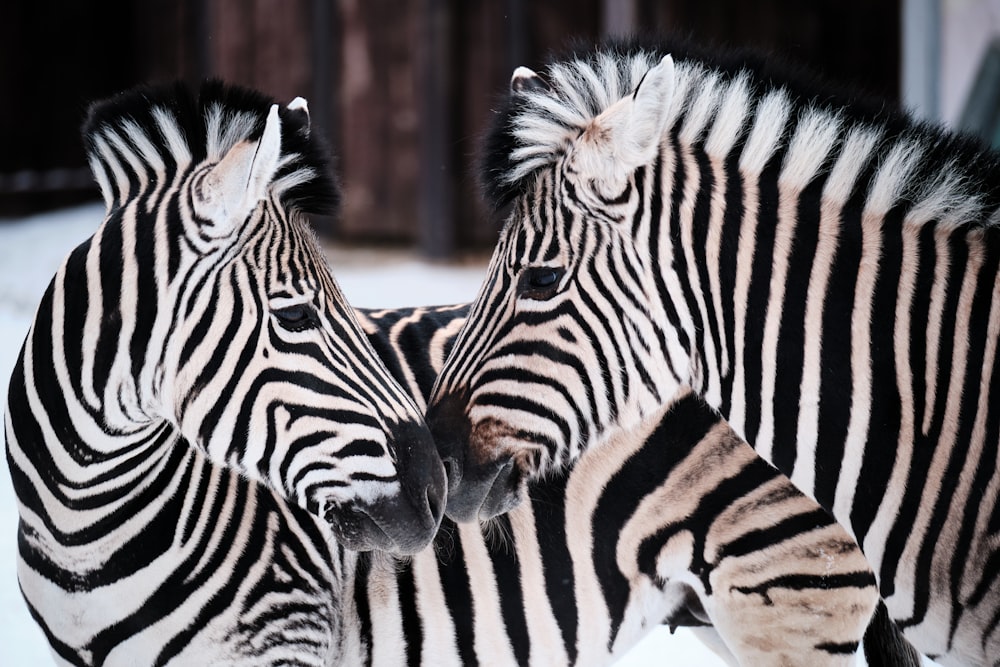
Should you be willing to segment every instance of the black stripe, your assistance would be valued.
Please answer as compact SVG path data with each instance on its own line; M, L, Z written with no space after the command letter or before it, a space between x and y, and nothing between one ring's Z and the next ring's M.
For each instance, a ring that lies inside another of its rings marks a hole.
M94 357L94 377L83 381L92 381L98 397L102 396L110 375L110 371L116 357L121 333L122 306L137 307L133 304L123 304L121 291L122 283L123 247L120 227L130 221L122 221L120 211L107 220L99 240L99 258L98 268L101 287L101 323L97 338L91 351ZM86 344L80 337L82 327L74 332L74 338L67 339L67 343L75 338L78 344Z
M675 160L669 215L668 232L673 253L670 259L670 264L660 264L660 266L672 266L679 279L681 290L681 296L691 320L687 323L696 339L686 341L685 348L692 352L703 350L703 334L704 324L701 319L699 302L693 289L686 277L690 275L683 238L681 214L685 195L684 191L687 184L688 175L685 170L685 160L679 158ZM677 157L684 153L676 134L671 133L671 148ZM669 301L669 296L664 292L664 302ZM684 329L678 326L678 331L683 333ZM685 340L687 334L683 334Z
M522 396L515 396L510 394L488 393L482 392L476 395L478 407L493 406L511 410L523 412L536 416L549 422L559 429L563 443L572 443L572 436L571 425L558 413L538 400ZM549 454L554 457L558 449L558 444L539 432L529 431L535 436L531 439L549 450Z
M861 589L875 586L875 576L869 571L856 572L831 575L791 574L773 578L753 586L734 586L730 589L745 594L756 594L761 595L767 607L773 605L769 593L771 589L781 588L799 591L808 589L833 590L851 587ZM856 643L851 653L858 648Z
M572 564L572 559L567 545L566 524L566 476L559 476L546 483L532 487L531 496L536 532L540 551L545 562ZM574 573L572 567L545 567L543 571L546 596L549 601L556 621L559 626L568 658L568 664L574 664L577 659L577 642L578 610L576 604Z
M859 544L864 544L869 530L885 495L896 460L902 413L895 356L896 308L899 291L899 281L903 270L902 227L906 209L901 206L889 211L881 223L881 244L876 281L872 297L869 351L872 381L868 433L860 473L854 489L854 500L850 515L850 523ZM866 341L856 341L863 346Z
M775 385L774 393L776 405L770 407L774 424L774 442L771 458L772 463L781 470L793 470L797 456L797 430L801 397L800 392L804 367L805 335L805 316L813 262L819 242L819 212L827 173L825 169L800 192L795 212L797 220L793 224L792 248L789 253L776 352Z
M816 649L829 653L837 655L853 655L858 649L858 642L846 642L842 643L828 642L823 642L815 646Z
M714 269L718 272L726 347L729 352L730 364L729 372L722 376L722 401L719 409L722 414L731 414L733 382L735 367L735 306L733 296L736 292L736 276L738 263L739 233L745 216L743 183L740 173L740 158L746 140L748 124L745 123L737 140L727 156L724 165L725 181L719 185L725 188L725 212L722 219L719 265Z
M529 663L531 645L528 633L522 589L519 584L521 569L517 554L513 547L488 543L488 553L490 557L496 582L502 616L507 633L508 643L512 649L518 665L525 665ZM508 513L492 519L498 524L496 531L506 536L513 534ZM544 516L537 518L540 522L554 517L546 510L541 510Z
M859 177L851 197L842 209L839 240L830 269L830 278L825 296L822 322L820 400L818 417L815 474L815 498L828 512L833 510L837 485L840 474L852 403L853 372L851 366L851 319L854 307L855 293L853 280L837 280L836 276L857 276L860 267L862 226L861 218L867 189L866 179ZM791 474L791 470L782 470L786 474Z
M418 614L416 585L412 562L401 563L396 575L400 614L402 623L402 633L406 643L407 664L411 667L419 667L421 663L421 656L424 638L422 625L423 620Z
M756 444L762 418L761 391L763 370L760 352L765 345L764 331L770 296L770 284L773 268L775 228L780 193L777 186L781 162L781 151L776 151L757 179L759 202L750 281L745 319L744 342L744 371L746 406L744 438L752 444ZM785 470L786 474L791 474L791 470Z
M700 329L705 329L704 334L710 337L717 364L721 364L721 339L709 276L710 268L707 256L708 236L714 190L724 185L715 182L715 178L709 158L702 145L692 147L700 179L695 198L692 216L692 249L707 321L702 324L700 309L696 326ZM708 359L703 346L707 345L706 341L699 339L697 345L703 359ZM731 294L726 298L731 301Z
M140 270L135 273L137 296L135 304L128 304L136 310L136 321L130 344L130 351L133 377L138 379L146 362L145 357L151 343L160 343L152 341L152 332L159 306L158 286L156 280L156 265L163 263L156 253L156 227L150 220L136 225L135 236L135 246L132 259ZM158 351L161 357L165 351ZM170 210L168 216L174 213ZM140 201L139 206L144 207Z
M454 626L460 660L463 665L476 665L477 661L474 645L475 629L473 600L471 590L472 583L465 565L466 558L458 529L450 519L445 516L434 542L434 549L437 556L439 574L447 608L450 612Z
M359 554L354 573L354 581L353 592L359 624L358 631L364 665L371 665L373 653L372 649L374 644L372 617L372 611L369 602L368 586L371 573L371 553L364 552Z
M764 551L768 548L788 540L798 539L803 535L812 531L829 526L834 523L832 518L821 508L817 508L811 511L789 516L767 527L756 529L746 532L724 545L719 551L719 563L725 558L745 556L752 553Z
M658 297L663 304L667 321L666 326L659 327L659 344L669 371L679 381L686 376L687 369L675 369L667 352L669 347L666 333L668 329L676 332L685 349L689 350L688 342L680 321L679 315L669 296L662 271L654 271L654 278ZM650 199L650 238L660 238L663 213L664 184L662 155L658 155L655 161ZM669 258L661 256L659 243L649 247L651 266L669 267Z

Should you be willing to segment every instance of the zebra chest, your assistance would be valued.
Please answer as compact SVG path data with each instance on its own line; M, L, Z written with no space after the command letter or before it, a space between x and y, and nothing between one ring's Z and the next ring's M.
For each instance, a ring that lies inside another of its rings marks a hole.
M84 664L125 665L161 663L247 665L280 664L326 665L337 652L334 639L340 636L336 557L328 546L332 539L312 517L287 505L268 490L231 472L212 466L202 454L188 448L168 471L137 484L134 494L144 500L141 510L133 515L108 507L84 539L64 544L23 527L18 575L26 599L50 634L60 638L66 656Z

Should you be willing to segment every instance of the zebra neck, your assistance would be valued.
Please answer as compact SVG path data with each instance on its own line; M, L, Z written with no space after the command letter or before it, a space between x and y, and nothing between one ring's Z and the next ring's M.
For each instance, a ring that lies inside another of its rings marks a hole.
M36 442L22 444L38 455L43 450L48 453L35 462L36 467L74 470L73 483L86 484L90 480L107 476L125 461L143 460L143 465L153 465L180 437L168 421L142 416L130 364L114 356L110 361L99 354L101 344L93 345L89 326L80 323L79 308L67 293L62 276L58 276L43 298L12 377L7 407L13 419L33 422L36 426L26 432L34 433ZM127 343L114 342L114 349L127 348Z
M796 118L770 117L771 130L753 118L746 137L708 156L695 145L677 145L676 160L662 160L660 179L673 208L663 217L658 244L664 299L675 312L661 320L687 337L693 386L757 451L842 521L848 516L860 539L871 524L878 527L878 497L887 487L893 468L864 455L870 445L929 461L945 457L943 443L974 439L971 449L993 447L974 426L980 404L989 406L1000 312L991 302L997 292L1000 243L995 227L977 225L993 216L975 196L956 198L961 189L948 174L913 184L921 174L920 147L911 139L844 123L815 111Z

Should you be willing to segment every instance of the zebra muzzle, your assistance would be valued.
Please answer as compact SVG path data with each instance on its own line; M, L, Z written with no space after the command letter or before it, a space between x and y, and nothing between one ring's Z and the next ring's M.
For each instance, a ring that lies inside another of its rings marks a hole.
M466 458L466 450L469 445L469 438L471 431L471 423L465 411L466 401L460 394L448 393L441 400L433 401L426 415L427 423L446 472L448 495L453 495L461 486Z
M482 439L478 437L491 428L491 424L479 424L474 437L472 425L467 413L467 401L462 392L446 394L432 404L427 414L427 421L447 472L448 490L447 514L455 521L464 522L487 519L506 512L516 506L521 500L520 488L524 473L513 457L507 456L496 458L476 446Z

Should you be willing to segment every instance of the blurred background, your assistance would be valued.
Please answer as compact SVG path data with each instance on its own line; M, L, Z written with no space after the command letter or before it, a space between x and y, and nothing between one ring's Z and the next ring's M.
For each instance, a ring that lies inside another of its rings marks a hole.
M904 104L926 118L972 129L992 140L996 123L1000 61L993 41L1000 30L1000 0L511 0L39 0L7 3L0 29L0 202L0 218L9 219L98 198L77 135L88 102L139 83L214 76L260 89L285 102L298 95L308 98L314 124L326 135L338 156L345 204L340 218L316 221L323 236L345 243L386 244L415 249L425 258L444 259L491 246L497 230L478 200L473 167L477 139L488 122L491 107L517 65L540 66L546 54L574 37L589 40L640 30L669 30L707 41L760 48L806 64L830 78Z

